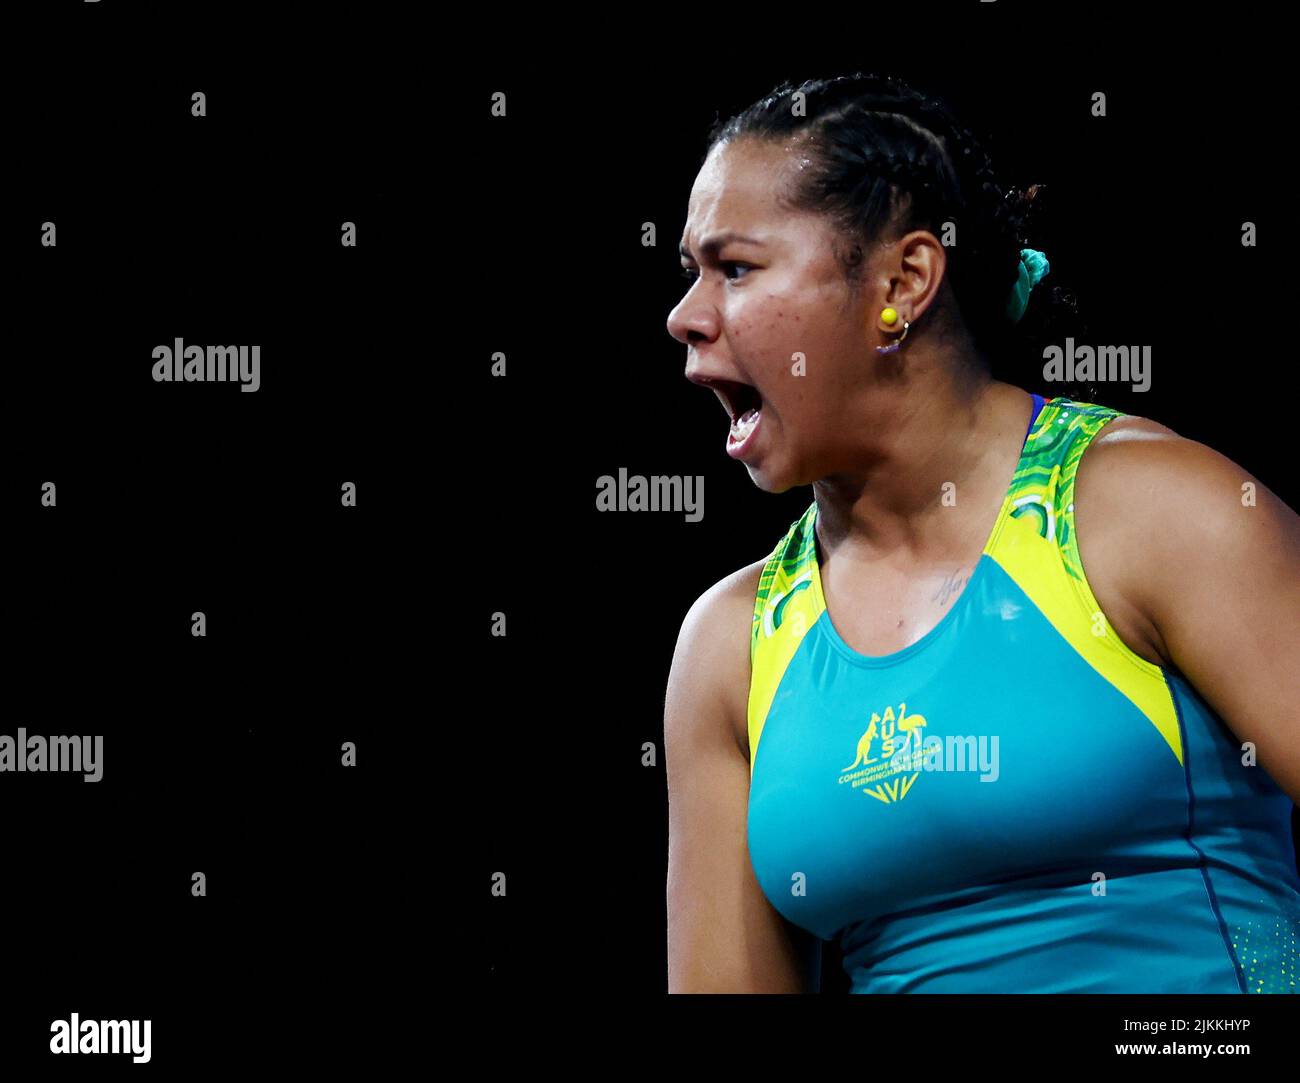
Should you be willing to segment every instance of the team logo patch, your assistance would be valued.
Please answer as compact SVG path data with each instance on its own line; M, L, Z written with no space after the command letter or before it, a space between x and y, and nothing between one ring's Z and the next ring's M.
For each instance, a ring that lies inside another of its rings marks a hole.
M844 769L838 780L886 804L902 801L918 778L924 762L924 730L927 720L920 714L906 715L906 702L902 702L896 717L892 705L882 715L873 711L865 731L858 740L854 762Z

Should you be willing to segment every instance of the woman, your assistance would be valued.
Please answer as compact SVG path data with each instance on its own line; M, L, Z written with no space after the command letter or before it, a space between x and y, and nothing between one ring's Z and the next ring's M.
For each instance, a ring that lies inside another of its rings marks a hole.
M819 988L819 940L839 937L854 992L1295 992L1300 895L1288 818L1300 791L1300 531L1295 513L1239 465L1157 423L1059 395L1045 400L990 376L1044 262L1020 244L1025 204L1004 198L984 152L943 106L894 80L859 76L782 87L717 129L691 194L681 258L692 285L667 320L670 333L687 347L687 378L717 394L732 420L726 448L768 493L811 483L815 501L770 553L705 591L685 618L671 669L665 721L670 808L669 991L811 991Z

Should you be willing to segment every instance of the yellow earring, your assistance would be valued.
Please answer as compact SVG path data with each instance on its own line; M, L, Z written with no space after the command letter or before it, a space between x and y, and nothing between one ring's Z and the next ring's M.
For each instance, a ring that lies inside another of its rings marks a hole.
M878 354L887 354L897 351L907 335L910 328L909 320L903 320L903 332L898 338L885 345L876 347ZM897 311L891 307L885 307L881 313L881 320L887 325L892 326L897 323L900 317Z

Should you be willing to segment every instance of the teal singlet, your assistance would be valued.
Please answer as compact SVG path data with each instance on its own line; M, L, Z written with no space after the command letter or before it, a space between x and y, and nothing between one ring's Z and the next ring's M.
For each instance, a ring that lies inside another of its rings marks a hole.
M1300 885L1291 838L1291 802L1260 766L1244 766L1241 743L1182 675L1134 654L1105 621L1081 567L1074 528L1073 481L1083 450L1117 411L1060 397L1041 402L992 533L965 588L937 625L917 642L888 656L864 656L845 644L828 617L819 575L814 502L774 549L761 576L753 618L748 726L752 762L747 834L752 865L764 894L786 919L824 939L839 938L853 992L1018 993L1296 993L1300 938Z

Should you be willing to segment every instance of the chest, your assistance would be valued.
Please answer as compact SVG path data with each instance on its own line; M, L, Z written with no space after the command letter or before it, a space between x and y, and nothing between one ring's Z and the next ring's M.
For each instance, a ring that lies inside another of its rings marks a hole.
M977 565L975 560L968 563L948 562L907 569L866 566L851 569L842 563L829 562L821 567L821 584L830 619L846 644L858 653L874 657L889 655L910 646L930 632L953 606L964 590Z
M978 555L903 568L827 560L818 569L829 619L844 642L853 650L868 657L882 657L901 651L927 636L956 604L978 567ZM1167 665L1168 659L1149 619L1129 600L1111 572L1115 561L1096 559L1089 566L1089 583L1110 627L1136 654L1156 665ZM1125 542L1122 537L1109 537L1100 522L1090 538L1089 551L1105 554Z
M970 580L962 606L918 650L884 664L849 657L823 623L815 623L783 674L758 742L749 805L749 842L756 872L767 895L789 920L825 935L851 920L914 906L923 898L1068 868L1081 885L1108 855L1116 861L1180 846L1186 819L1186 784L1182 766L1149 718L1066 643L1015 583L986 562Z

